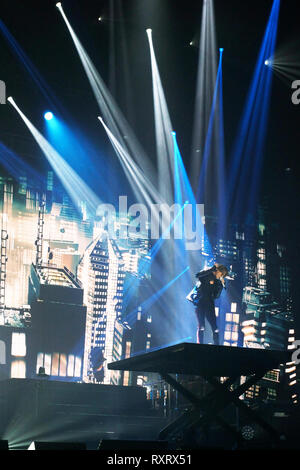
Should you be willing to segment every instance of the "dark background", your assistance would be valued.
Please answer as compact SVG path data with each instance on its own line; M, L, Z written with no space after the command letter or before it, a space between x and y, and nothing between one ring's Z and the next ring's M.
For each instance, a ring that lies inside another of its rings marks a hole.
M62 5L67 16L102 77L110 89L146 151L155 162L155 148L150 57L145 28L152 27L156 55L172 121L186 166L190 168L190 159L198 58L198 47L201 19L202 1L186 0L63 0ZM7 84L7 96L12 95L20 107L38 128L43 131L44 122L43 115L48 108L58 113L69 125L80 129L99 151L107 156L109 165L116 166L116 159L104 132L97 119L98 108L79 58L61 15L52 0L1 0L0 18L31 60L49 87L51 99L46 98L0 33L0 78ZM224 115L226 150L228 156L235 136L264 32L273 2L269 0L215 0L217 47L224 47L223 67L224 89ZM298 199L297 180L299 176L297 167L299 140L300 107L291 103L291 85L274 76L264 166L263 191L269 194L278 194L283 177L291 189L290 199ZM15 111L9 104L0 106L0 140L38 169L47 168L45 158L33 142L30 134ZM276 50L285 50L299 62L300 30L297 0L284 0L281 5L277 44ZM189 46L191 40L197 41L195 46ZM97 21L100 15L104 21Z

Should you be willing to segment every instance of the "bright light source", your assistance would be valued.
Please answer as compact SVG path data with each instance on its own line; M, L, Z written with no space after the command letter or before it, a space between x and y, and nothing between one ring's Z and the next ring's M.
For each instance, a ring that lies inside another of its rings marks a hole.
M11 103L12 105L14 102L14 101L12 97L11 96L7 98L7 101Z
M272 60L268 59L266 60L265 60L264 64L267 66L271 65L271 61Z
M224 50L224 48L219 48L220 53L222 53Z
M57 2L59 3L56 3L56 7L59 8L61 8L62 4L61 6L61 2Z
M53 118L53 113L51 112L47 112L44 114L44 118L49 121L50 120Z
M81 208L82 202L85 200L91 213L95 213L97 208L101 202L100 200L87 185L62 157L33 125L12 99L11 103L18 113L31 133L58 177L61 181L70 197L76 207Z
M194 46L192 45L194 44L192 40L189 44L190 46Z
M147 34L148 34L152 33L152 29L151 28L147 28L149 29L146 29Z
M99 18L98 18L99 23L100 22L104 19L100 16Z

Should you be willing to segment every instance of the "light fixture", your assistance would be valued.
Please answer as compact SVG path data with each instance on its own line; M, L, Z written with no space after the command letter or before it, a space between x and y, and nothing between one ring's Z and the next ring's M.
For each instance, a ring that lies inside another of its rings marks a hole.
M49 121L50 120L53 118L53 113L49 111L48 111L44 114L44 118Z

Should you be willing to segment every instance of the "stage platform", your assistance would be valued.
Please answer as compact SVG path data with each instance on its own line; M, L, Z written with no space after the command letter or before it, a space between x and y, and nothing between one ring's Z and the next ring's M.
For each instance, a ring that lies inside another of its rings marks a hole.
M0 381L0 438L9 440L10 444L19 448L24 448L34 440L58 441L97 442L102 439L152 439L156 437L162 426L166 423L166 419L156 414L151 407L151 402L147 400L145 387L136 386L128 386L76 383L39 379L11 379Z
M251 348L246 348L197 344L193 343L182 343L177 345L172 346L147 353L138 355L109 364L107 368L115 370L124 370L163 373L168 373L223 377L228 377L234 375L250 375L261 370L270 370L279 366L280 363L284 363L290 360L291 354L286 351L270 350Z
M192 343L182 343L169 347L131 357L127 359L108 364L108 369L159 373L164 380L188 400L191 406L172 422L160 431L158 438L171 440L182 439L188 441L197 429L207 429L214 423L218 423L226 432L234 437L237 445L242 442L243 438L238 428L229 424L222 418L221 414L229 405L233 405L261 427L267 435L272 445L276 445L282 437L278 432L257 413L250 408L241 398L246 391L255 384L269 371L277 368L282 364L291 361L291 352L284 351L196 344ZM199 398L179 382L178 375L190 375L194 375L206 380L213 388L203 397ZM171 374L176 374L174 378Z

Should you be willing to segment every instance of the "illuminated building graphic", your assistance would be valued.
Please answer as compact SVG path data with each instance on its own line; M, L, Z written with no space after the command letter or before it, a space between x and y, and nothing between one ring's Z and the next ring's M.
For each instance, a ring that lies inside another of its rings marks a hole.
M289 313L278 306L278 303L274 302L270 293L260 288L245 287L243 299L246 305L245 319L242 324L242 331L244 335L244 347L257 347L267 349L290 349L294 339L293 335L292 322ZM246 393L245 398L252 399L258 399L263 396L269 400L274 400L284 393L290 398L294 393L291 387L296 384L295 375L296 366L292 364L291 368L287 367L282 367L277 370L270 371L255 387L251 387ZM288 376L288 372L291 372L291 377ZM291 400L295 403L295 398ZM285 391L282 390L285 385Z
M30 329L31 319L30 306L25 306L21 309L11 308L3 308L3 314L4 322L0 321L0 380L11 378L26 378L29 370L30 370L30 355L31 333L31 327Z
M272 300L270 293L258 288L246 287L244 290L244 301L246 305L246 318L244 322L242 330L244 334L244 345L256 343L264 348L277 349L287 349L288 343L288 333L291 324L288 313L279 308L277 303Z
M36 256L39 212L42 194L46 194L41 255L41 266L63 271L72 282L77 283L76 274L81 281L87 313L83 336L85 336L84 356L82 360L82 376L73 379L90 382L132 385L145 383L149 377L130 372L107 371L107 363L153 348L160 332L155 317L153 323L148 321L155 309L145 313L140 305L155 293L146 290L143 281L150 280L151 259L149 234L126 230L133 222L127 214L118 214L113 222L116 239L108 239L101 220L87 216L86 203L82 202L80 211L75 210L70 198L63 192L53 191L57 186L53 172L49 171L44 191L36 190L29 179L24 176L16 180L7 177L0 179L2 238L7 237L2 249L2 276L1 305L2 325L6 324L11 328L23 327L22 313L28 302L28 281ZM240 346L281 348L283 344L291 349L293 334L291 291L291 274L286 244L276 238L276 232L270 230L262 209L257 225L251 226L234 224L229 226L227 236L217 240L217 219L208 215L206 219L207 232L215 259L228 267L236 275L227 282L227 289L222 295L221 301L216 303L216 313L219 319L221 344L228 346ZM55 373L60 361L64 364L66 353L54 350L50 353L40 347L39 365L44 365L51 373L53 360ZM71 360L69 370L73 367L79 370L80 360L70 353ZM209 268L208 255L203 254L202 264ZM27 354L30 350L28 332L26 332ZM26 375L30 369L26 358ZM292 370L290 382L295 380ZM274 303L268 293L275 297ZM132 323L127 322L128 313ZM6 370L6 377L12 373ZM54 353L63 355L53 357ZM30 307L27 312L29 321ZM203 237L202 246L206 243Z
M7 238L5 245L5 273L3 267L2 297L1 306L8 305L12 311L19 312L21 306L27 303L28 295L28 278L32 276L32 264L36 262L38 252L40 265L49 267L49 272L55 269L62 270L76 283L75 274L78 266L78 274L82 271L79 261L85 258L86 251L94 238L98 236L101 225L96 219L87 219L83 202L81 215L76 211L65 193L54 192L54 183L53 172L48 172L45 204L42 218L40 218L42 194L34 188L26 177L20 177L17 182L11 178L1 178L0 185L2 204L2 227L5 221L5 234ZM131 233L128 237L109 242L106 248L110 269L99 272L94 279L96 288L94 295L98 306L91 307L91 297L86 291L89 283L85 284L85 296L88 313L86 327L87 336L86 347L89 351L85 356L85 380L102 381L105 370L101 367L113 357L121 357L123 353L122 335L126 325L121 319L124 273L132 273L142 277L148 275L150 263L148 234L141 237L138 233ZM116 232L127 228L130 221L127 215L119 215L114 222ZM91 359L90 354L93 348L93 359L97 366L95 371L97 378L88 374L88 363ZM49 353L39 362L45 362L49 371ZM5 319L1 308L2 324L7 321L8 313ZM111 382L118 382L119 377L111 377ZM100 311L105 316L99 320ZM100 280L102 289L98 290ZM40 231L42 235L39 240Z
M78 266L77 274L83 285L87 309L86 340L84 367L84 380L108 383L118 383L121 379L121 375L107 369L106 364L117 358L121 358L124 353L123 348L124 343L123 336L129 329L127 323L123 321L127 311L130 307L126 299L124 308L124 296L137 298L138 294L135 288L130 292L130 287L138 285L141 278L149 277L149 268L151 259L149 255L149 241L146 234L141 235L137 233L128 235L127 229L130 221L128 216L120 215L114 219L114 230L117 235L115 239L110 239L106 231L98 227L100 234L87 248ZM126 294L128 286L124 292L125 277L133 275L131 286L129 286L129 295Z
M27 303L28 291L28 280L32 263L36 263L36 257L39 209L42 197L39 191L30 185L26 178L20 178L18 182L10 178L2 178L0 180L0 192L1 222L2 228L6 230L8 237L6 245L6 254L7 258L5 292L6 304L12 307L17 308ZM59 268L67 267L71 272L75 273L81 255L93 236L93 223L82 218L74 209L68 198L59 193L54 196L49 190L46 195L46 204L43 219L43 228L42 263L47 264L49 262ZM48 184L53 183L53 172L48 173Z
M230 313L226 313L225 322L224 341L223 345L234 346L238 346L239 333L240 325L240 316L236 309L237 307L237 303L232 302L231 305L231 311Z
M95 380L101 382L110 383L110 373L107 369L106 364L112 361L114 346L114 337L116 325L116 321L121 318L124 277L124 263L117 247L115 241L108 239L105 232L88 246L78 266L78 277L81 281L84 289L84 302L87 306L86 338L84 362L84 372L83 377L85 381L91 381Z
M83 290L81 286L67 269L60 269L49 265L37 267L32 264L29 282L29 303L31 307L31 377L38 373L40 366L44 368L47 375L58 380L71 381L75 380L79 381L82 377L84 349L84 341L86 317L86 308L83 304Z

